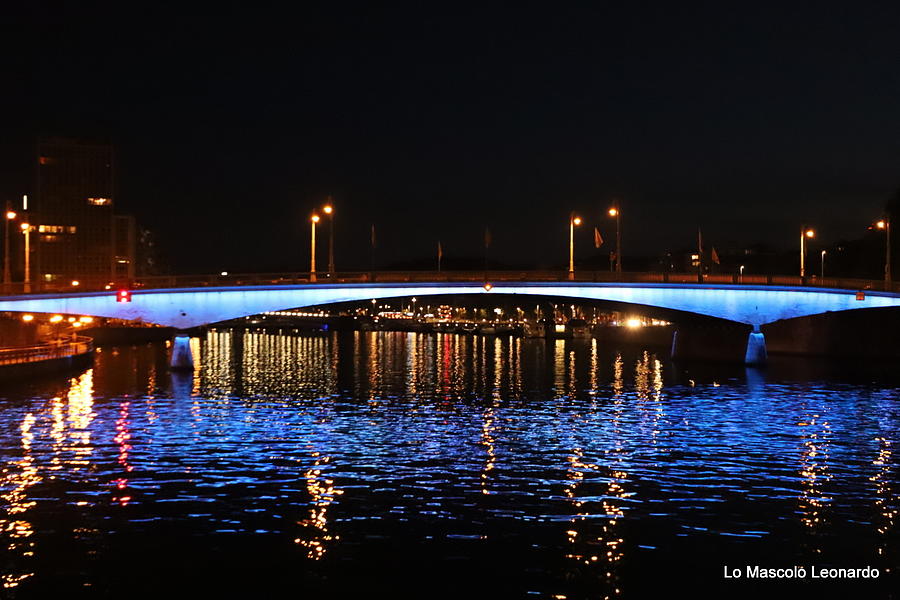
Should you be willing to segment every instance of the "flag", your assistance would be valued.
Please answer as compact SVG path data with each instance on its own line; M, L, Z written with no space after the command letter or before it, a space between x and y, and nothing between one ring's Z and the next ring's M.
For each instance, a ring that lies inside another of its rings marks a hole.
M484 238L484 242L485 248L488 248L491 244L491 234L489 230L489 228L485 227Z
M702 259L703 250L702 233L700 228L698 228L698 251Z
M715 247L712 247L711 254L711 261L715 264L720 264L720 260L716 250Z
M374 248L376 247L376 231L375 226L373 223L371 226L371 247Z
M603 239L598 229L595 226L594 231L594 240L595 248L600 248L603 244Z

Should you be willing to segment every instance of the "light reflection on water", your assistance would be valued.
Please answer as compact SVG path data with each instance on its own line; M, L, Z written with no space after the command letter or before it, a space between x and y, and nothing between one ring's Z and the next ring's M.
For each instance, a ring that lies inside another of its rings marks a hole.
M840 382L802 374L796 378L727 368L698 370L674 365L652 351L602 348L595 342L381 332L325 335L221 330L191 341L197 360L193 374L168 375L161 345L100 351L93 369L72 378L3 391L0 437L0 532L6 557L0 564L4 588L24 594L87 589L116 590L150 563L157 572L198 551L228 565L288 565L268 577L301 570L303 587L322 590L351 585L345 573L369 574L369 585L380 570L394 569L393 586L437 575L466 590L488 564L495 577L494 595L579 598L628 596L648 587L648 570L692 568L699 582L717 586L723 564L874 566L889 568L897 562L897 428L900 412L893 381ZM134 549L172 541L168 555Z

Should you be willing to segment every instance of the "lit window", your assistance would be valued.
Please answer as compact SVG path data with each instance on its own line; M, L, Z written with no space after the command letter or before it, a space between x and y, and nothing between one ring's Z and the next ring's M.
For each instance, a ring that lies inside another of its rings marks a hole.
M49 225L38 225L38 233L68 233L73 234L77 231L75 226Z
M89 204L96 206L105 206L111 204L111 199L107 198L97 197L88 197L87 200Z

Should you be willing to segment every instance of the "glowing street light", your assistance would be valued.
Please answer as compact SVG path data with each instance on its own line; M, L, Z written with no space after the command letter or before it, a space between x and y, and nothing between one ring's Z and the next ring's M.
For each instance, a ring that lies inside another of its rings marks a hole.
M574 227L579 226L582 222L580 217L575 216L574 212L570 213L569 231L570 235L569 244L569 279L574 281Z
M319 222L320 218L316 213L311 216L311 247L310 270L310 282L316 282L316 224Z
M10 260L10 227L11 221L17 217L17 213L10 208L10 204L7 200L6 207L6 214L4 242L4 256L3 279L3 284L7 285L11 283Z
M802 226L800 234L800 277L805 278L805 262L807 238L811 239L815 237L815 232L813 229Z
M825 249L821 250L820 269L820 278L824 280L824 271L825 257L827 253Z
M24 292L29 294L30 290L30 233L31 227L29 223L22 223L20 226L25 237L24 250Z
M621 274L622 270L621 255L621 239L620 220L621 214L618 202L616 202L613 206L608 209L608 214L610 217L615 219L616 225L616 260L615 269L617 274Z
M333 278L335 273L334 256L334 227L333 223L334 219L334 210L330 195L327 199L328 203L324 206L322 210L328 217L329 231L328 270L331 278Z
M877 228L885 231L886 237L886 253L884 275L885 284L889 286L892 282L891 263L891 252L890 229L890 218L883 218L876 222L876 226Z

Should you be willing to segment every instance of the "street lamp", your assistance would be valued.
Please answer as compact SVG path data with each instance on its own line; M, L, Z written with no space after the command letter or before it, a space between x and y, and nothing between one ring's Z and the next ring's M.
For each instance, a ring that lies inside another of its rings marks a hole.
M820 278L824 280L824 270L825 258L827 251L822 249L821 253L820 274Z
M329 203L325 205L322 210L328 216L329 232L329 248L328 269L330 277L334 278L335 269L334 260L334 227L333 223L334 217L333 215L334 211L330 195L327 199Z
M615 219L616 223L616 262L615 269L617 274L621 275L622 270L621 255L621 241L620 218L620 210L617 201L608 211L609 216Z
M10 260L10 227L11 221L17 217L17 213L11 210L9 202L7 200L5 218L4 251L3 283L6 287L11 283Z
M310 282L316 282L316 224L319 222L320 218L316 213L311 216L311 247L310 270Z
M20 226L24 235L24 292L28 294L31 290L30 281L30 233L31 227L29 223L22 223Z
M801 279L805 277L805 266L806 244L806 240L807 238L811 239L815 237L815 232L813 229L802 226L800 234L800 275Z
M886 235L886 253L884 275L885 284L889 286L892 282L891 263L891 253L890 230L890 218L885 218L880 220L876 223L876 227L885 231Z
M743 283L743 275L745 267L745 265L740 265L739 268L739 282L742 283Z
M579 225L583 222L580 217L575 216L574 212L570 213L569 231L570 235L569 244L569 279L574 281L574 227Z

